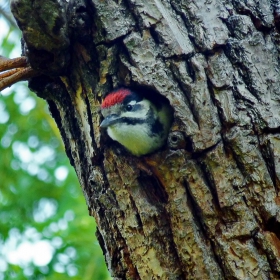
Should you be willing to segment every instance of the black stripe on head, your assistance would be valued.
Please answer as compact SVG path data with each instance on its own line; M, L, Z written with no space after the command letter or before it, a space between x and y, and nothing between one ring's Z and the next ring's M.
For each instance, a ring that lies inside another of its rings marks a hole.
M140 95L134 92L132 92L132 93L125 97L123 101L123 104L126 105L130 103L132 101L134 101L139 102L143 100L143 96Z
M124 123L128 125L131 125L142 124L146 122L146 119L141 119L130 117L123 117L119 119L118 123Z
M150 125L151 130L150 131L149 135L152 137L156 135L160 135L163 133L164 129L162 124L157 118L156 120L152 119ZM134 126L134 125L141 124L146 124L148 127L149 123L149 120L147 123L147 119L141 119L129 117L123 117L119 119L118 123L121 123Z
M168 99L162 95L160 94L155 90L149 87L145 86L131 86L130 89L132 93L137 93L137 95L142 97L143 98L147 99L152 102L157 109L157 110L161 110L163 105L170 105Z
M144 106L140 104L138 104L136 102L136 104L132 106L131 112L135 112L139 110Z

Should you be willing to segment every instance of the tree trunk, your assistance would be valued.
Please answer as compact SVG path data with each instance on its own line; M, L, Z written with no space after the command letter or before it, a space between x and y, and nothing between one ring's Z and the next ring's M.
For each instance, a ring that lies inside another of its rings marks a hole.
M67 154L78 175L91 215L95 217L98 227L97 234L112 276L118 279L280 279L280 180L280 93L279 59L280 51L280 0L225 1L155 0L148 1L132 0L115 1L109 0L43 1L13 0L12 5L13 12L23 33L24 49L32 67L43 74L29 81L30 88L47 101L52 115L56 121L64 141ZM101 118L99 107L102 97L117 86L146 86L167 97L174 110L174 121L166 147L154 154L138 158L131 155L99 129Z

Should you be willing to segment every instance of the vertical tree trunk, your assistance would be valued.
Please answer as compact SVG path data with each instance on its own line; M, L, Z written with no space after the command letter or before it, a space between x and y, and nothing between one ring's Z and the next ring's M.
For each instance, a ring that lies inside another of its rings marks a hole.
M23 33L26 53L33 68L43 74L31 80L30 87L49 103L50 110L57 123L64 141L67 154L78 175L91 215L95 217L98 227L97 235L104 252L109 270L115 279L280 279L280 208L279 185L280 149L279 30L280 4L278 0L253 1L210 1L172 0L168 1L112 0L41 1L14 0L12 4L14 14ZM100 118L99 105L103 95L119 85L128 86L147 86L167 97L174 110L174 122L165 148L149 156L137 158L128 154L125 150L99 131Z

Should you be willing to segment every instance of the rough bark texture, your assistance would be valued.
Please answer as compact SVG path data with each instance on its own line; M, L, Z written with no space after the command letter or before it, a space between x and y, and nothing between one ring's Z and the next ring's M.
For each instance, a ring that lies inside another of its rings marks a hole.
M118 279L280 279L280 199L279 195L280 181L280 78L279 73L280 35L280 0L201 1L181 0L119 0L78 0L67 3L59 0L17 0L12 2L13 12L23 33L26 53L32 66L45 74L30 81L30 87L47 101L63 137L67 154L77 173L91 214L98 224L98 237L112 276ZM175 119L166 147L157 153L139 158L133 157L99 130L100 118L99 105L105 93L120 85L133 86L148 86L168 98L174 110Z

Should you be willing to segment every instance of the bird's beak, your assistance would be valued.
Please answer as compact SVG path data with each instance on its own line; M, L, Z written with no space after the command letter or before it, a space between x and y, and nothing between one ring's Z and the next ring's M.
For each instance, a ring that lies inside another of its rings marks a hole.
M113 114L108 116L101 122L100 127L102 128L106 128L118 122L119 118L119 116L115 114Z

